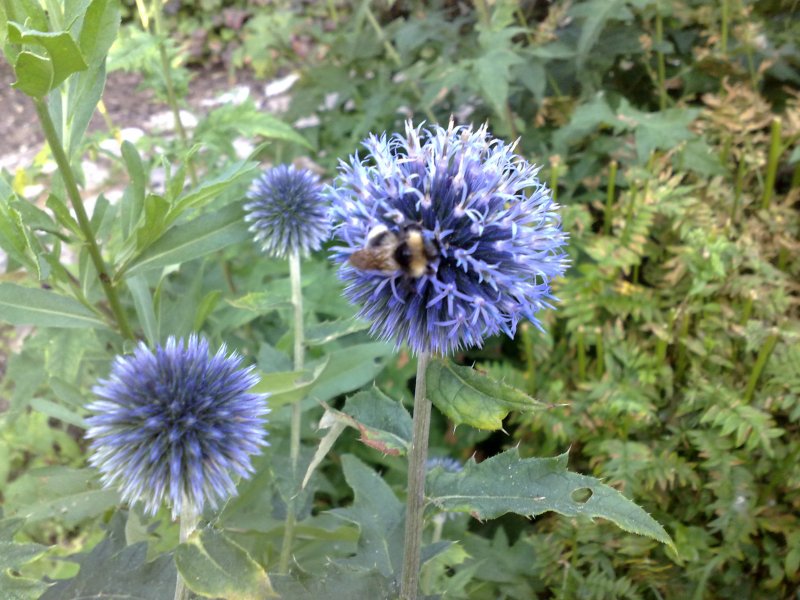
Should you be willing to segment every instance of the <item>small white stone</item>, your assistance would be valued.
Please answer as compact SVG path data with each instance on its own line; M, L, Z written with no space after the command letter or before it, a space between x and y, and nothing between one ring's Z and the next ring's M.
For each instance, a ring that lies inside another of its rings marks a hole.
M282 78L274 80L265 85L264 90L264 97L270 97L280 95L285 93L300 79L300 75L296 71Z
M34 199L38 197L45 189L44 185L38 184L32 184L24 187L22 196L27 199Z
M309 128L318 126L320 123L320 118L316 115L310 115L312 116L303 117L294 122L293 126L297 129Z
M175 123L172 111L166 111L152 115L146 124L147 128L157 132L170 131L175 130ZM193 114L184 110L180 110L180 116L183 127L188 129L193 128L197 125L198 120Z
M249 157L255 148L254 144L247 140L243 138L238 138L233 141L233 147L236 154L237 158L242 159Z
M229 104L236 105L240 105L246 101L250 94L250 87L243 85L233 87L230 91L221 94L214 98L201 100L201 105L210 107Z

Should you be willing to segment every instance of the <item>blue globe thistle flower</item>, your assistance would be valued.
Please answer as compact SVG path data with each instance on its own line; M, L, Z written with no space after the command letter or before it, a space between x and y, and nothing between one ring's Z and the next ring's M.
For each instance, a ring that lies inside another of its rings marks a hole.
M249 456L259 453L265 442L266 394L247 393L260 380L251 367L240 369L242 357L234 352L227 356L224 345L211 357L207 340L191 335L187 342L170 337L165 345L151 351L142 342L131 355L116 357L107 380L101 379L92 391L99 398L86 407L94 414L86 419L92 455L88 461L101 471L105 487L119 486L123 500L133 503L141 499L149 513L155 514L164 498L169 502L174 519L185 508L200 514L207 500L215 509L218 502L237 493L231 473L246 478L254 471Z
M329 235L329 207L316 175L307 170L297 170L291 165L280 165L265 172L253 182L247 194L250 201L243 206L247 212L245 220L252 223L249 229L254 235L255 240L266 254L283 258L296 252L305 257L312 251L318 250Z
M490 136L485 125L477 129L461 126L414 128L409 121L404 135L370 136L362 143L368 151L365 159L355 154L348 163L342 161L336 185L327 189L333 200L332 213L335 235L342 244L334 248L333 260L340 264L340 275L346 283L345 293L350 301L361 306L359 316L372 322L372 334L406 344L417 354L426 350L444 356L462 348L481 346L486 337L502 332L513 338L519 319L525 317L541 328L535 313L551 306L550 281L564 272L568 262L562 249L568 240L548 188L537 179L538 169L514 153L514 147Z

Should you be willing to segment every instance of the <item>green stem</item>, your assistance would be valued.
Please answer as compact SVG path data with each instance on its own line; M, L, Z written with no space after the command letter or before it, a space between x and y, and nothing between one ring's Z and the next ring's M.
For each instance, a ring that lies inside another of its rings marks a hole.
M186 500L184 495L183 507L180 516L180 528L179 539L180 543L186 543L192 533L196 528L199 521L199 516L192 506ZM179 571L177 575L174 600L189 600L189 591Z
M615 197L616 176L617 176L618 165L617 161L612 161L609 167L609 171L605 209L604 220L604 233L608 236L611 232L613 217L613 209Z
M584 334L584 330L583 326L580 326L577 331L577 349L578 371L579 381L585 381L586 377L586 358Z
M44 99L34 99L34 103L38 117L47 141L57 165L67 193L78 221L89 254L121 334L126 338L135 339L119 299L118 295L103 259L80 195L72 168L60 140Z
M721 53L726 54L727 52L728 37L729 25L729 0L721 0L721 22L720 45Z
M367 19L381 41L388 56L399 69L403 67L402 59L386 35L383 29L367 3L365 13ZM409 79L408 82L412 91L416 96L418 100L422 99L423 95L421 90L416 82ZM428 106L424 106L423 111L430 123L436 123L437 119Z
M526 322L522 324L521 329L526 369L527 386L529 393L533 395L535 392L535 377L536 373L535 368L535 361L533 337L533 329L529 323Z
M197 186L197 176L189 152L189 142L187 134L182 122L173 80L171 72L171 66L166 47L163 38L163 26L161 0L154 0L153 9L154 30L158 40L158 50L168 98L168 103L172 111L176 129L178 133L185 155L190 179L193 187Z
M800 188L800 163L799 161L794 170L790 185L792 189Z
M781 153L781 120L776 117L772 119L771 128L771 138L768 159L766 177L762 200L762 209L769 209L776 179L778 164Z
M662 49L663 45L663 19L660 11L660 7L657 4L656 11L656 33L657 55L658 82L659 88L659 106L662 111L666 109L667 101L667 96L665 84L665 57Z
M300 258L298 251L290 253L289 260L292 304L294 308L294 371L301 371L304 367L304 344L303 311ZM295 528L297 511L296 498L294 497L288 500L286 523L279 563L279 573L287 573L290 560ZM290 428L290 456L293 482L297 482L300 447L302 407L299 400L292 405Z
M731 220L732 224L736 224L740 205L743 187L745 171L745 161L744 157L741 157L738 164L736 174L734 192L734 201L731 213Z
M685 340L688 339L691 320L689 314L684 314L680 326L676 342L678 351L676 363L676 379L681 381L688 366L688 352Z
M405 535L400 600L416 600L418 596L424 510L424 489L431 411L431 403L426 394L426 371L430 358L430 352L421 352L418 358L415 391L412 440L409 455Z
M779 337L778 329L774 329L762 346L757 357L756 362L750 375L744 395L744 401L749 403L752 399L755 389L764 367L774 349Z
M604 372L605 363L604 352L604 346L603 329L598 327L597 334L597 354L596 371L596 375L598 379L602 379Z
M555 162L551 162L550 187L551 195L553 202L557 202L558 195L559 175L559 162L557 159Z

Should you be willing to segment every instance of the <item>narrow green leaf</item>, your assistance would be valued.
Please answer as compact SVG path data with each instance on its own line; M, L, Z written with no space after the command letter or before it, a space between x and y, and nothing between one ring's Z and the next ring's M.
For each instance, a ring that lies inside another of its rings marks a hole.
M268 401L272 409L288 404L300 401L307 396L310 391L326 368L328 363L324 361L319 364L313 370L263 373L260 383L253 387L254 392L270 394Z
M10 283L0 283L0 320L15 325L32 325L46 327L85 328L85 327L106 328L106 324L84 306L71 298L63 296L51 291L25 287Z
M170 208L169 204L164 198L159 195L153 194L148 194L145 199L144 204L144 218L135 231L135 247L136 251L141 251L161 237L167 226L167 215Z
M263 291L250 292L237 298L227 299L227 303L237 308L253 312L258 315L264 315L276 310L292 307L291 300L288 289L284 290L281 286L272 285Z
M548 408L546 404L542 403L513 387L482 374L472 368L454 365L448 361L437 359L429 364L427 371L428 396L435 406L445 414L455 425L466 424L480 429L497 430L501 429L503 420L511 410L526 412Z
M249 239L249 234L240 205L232 204L216 212L203 215L185 224L176 226L167 231L160 239L147 249L129 265L127 275L131 275L153 269L187 262Z
M229 142L237 134L250 138L259 136L271 139L283 140L297 144L310 150L313 149L307 140L290 126L274 116L257 108L251 100L239 105L225 105L210 112L206 118L199 123L196 133L197 138L205 140L209 144L221 146Z
M312 396L319 401L327 401L335 396L355 390L373 381L377 375L384 367L383 359L393 354L394 349L391 344L380 342L371 342L335 350L328 355L328 364L311 392Z
M169 225L187 209L200 207L217 197L229 187L243 180L252 178L257 168L257 163L250 161L240 161L230 165L216 177L203 181L199 186L180 197L170 211L165 223Z
M17 79L11 86L34 98L43 98L51 89L54 76L52 62L48 59L28 51L22 51L18 56L14 67Z
M309 325L306 329L305 333L306 343L312 346L317 346L325 344L350 334L366 330L371 326L367 322L351 318L332 321Z
M328 429L329 431L324 435L319 444L312 459L309 464L301 484L301 489L305 489L311 477L316 469L327 455L341 434L346 429L347 425L343 420L338 420L333 411L326 410L319 422L318 429Z
M493 519L507 513L514 513L529 517L552 511L568 517L604 518L614 523L623 530L652 538L674 548L673 542L662 526L640 507L614 489L591 477L572 473L567 470L568 457L566 453L554 458L521 458L517 447L478 463L471 458L460 473L447 472L443 469L433 469L427 477L426 495L432 503L444 511L467 512L479 519Z
M24 223L22 217L19 212L10 206L0 203L0 246L9 256L32 272L38 268L29 252L29 237Z
M83 146L85 132L102 96L106 81L106 74L105 63L101 62L98 66L77 74L72 80L74 92L73 100L69 104L68 124L69 130L69 145L67 149L68 155L74 159Z
M151 346L155 346L159 341L159 334L157 321L154 308L152 295L146 279L143 275L134 275L127 278L126 283L132 295L138 318L148 342Z
M46 201L46 205L53 213L58 223L69 230L74 235L78 236L82 235L79 225L72 215L69 209L61 198L56 195L51 193Z
M43 398L35 398L31 400L30 405L33 409L50 417L83 429L87 428L82 416L74 411L62 405Z
M33 44L43 47L47 53L52 65L52 77L48 91L58 85L73 73L86 70L87 65L76 42L68 32L47 32L31 29L14 22L8 22L8 32L9 42L20 44ZM18 77L21 75L19 57L15 69Z
M249 556L245 550L218 531L208 528L195 532L186 543L180 544L175 552L176 565L188 588L201 596L214 598L222 597L228 600L261 600L265 598L277 598L267 574L260 565Z
M82 53L90 67L95 68L105 62L106 55L116 37L119 28L120 18L119 3L114 0L92 0L85 14L81 31L79 37L79 45Z

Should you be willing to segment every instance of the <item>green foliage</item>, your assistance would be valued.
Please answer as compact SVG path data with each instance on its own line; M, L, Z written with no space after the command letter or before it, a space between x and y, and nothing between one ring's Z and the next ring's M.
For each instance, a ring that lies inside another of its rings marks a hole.
M550 510L568 517L581 515L591 518L600 517L610 520L624 530L653 538L671 546L671 541L665 530L644 511L615 490L592 478L567 472L567 454L551 459L520 459L518 451L514 448L476 464L470 461L462 472L449 473L442 469L430 472L428 492L432 504L445 511L466 512L480 519L493 519L510 512L530 517Z
M220 533L210 529L204 529L194 533L186 543L182 544L176 549L175 558L177 567L188 587L199 596L212 598L222 597L234 600L252 600L276 597L267 574L243 549Z
M435 406L430 454L468 460L462 473L429 472L422 572L423 593L450 598L790 598L797 588L800 559L800 323L797 198L800 122L797 6L787 3L614 1L454 3L450 2L269 4L206 0L182 3L156 27L157 2L139 9L103 0L65 3L0 0L0 43L20 89L44 107L79 185L82 159L98 151L86 131L106 84L106 70L133 70L174 111L185 105L191 64L219 62L252 68L257 77L297 74L286 114L268 114L251 101L214 108L185 136L151 135L108 156L123 196L99 193L85 224L76 212L65 171L32 175L46 185L47 198L29 202L13 176L0 172L0 320L17 327L10 342L0 335L0 491L6 518L0 522L0 587L9 598L173 597L177 565L196 594L211 597L362 598L393 598L400 574L414 360L404 351L372 339L341 296L340 283L322 253L303 263L306 364L294 369L291 291L285 263L257 255L242 218L241 201L260 159L272 164L308 154L330 177L338 159L353 153L366 133L397 130L403 120L488 122L491 130L540 163L562 206L573 266L557 287L558 311L544 315L544 332L521 322L515 341L489 340L484 348L430 363L427 390ZM177 528L164 513L152 518L119 510L117 492L101 488L94 471L85 467L84 407L114 355L130 351L136 338L153 344L195 331L240 350L263 376L257 390L270 393L269 441L254 474L220 510L202 515L200 532L176 548ZM299 506L292 574L275 574L288 505ZM304 412L299 469L289 461L290 408ZM263 143L246 161L235 158L234 139ZM115 296L133 334L127 337L112 303ZM101 250L105 273L90 254L93 239Z
M427 370L429 396L434 405L445 414L454 425L465 424L481 429L497 430L502 428L502 420L513 410L524 412L543 408L543 405L514 387L482 375L472 368L453 365L444 360L433 360Z

